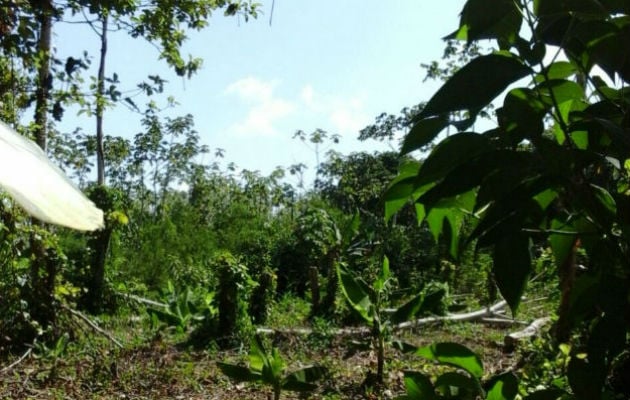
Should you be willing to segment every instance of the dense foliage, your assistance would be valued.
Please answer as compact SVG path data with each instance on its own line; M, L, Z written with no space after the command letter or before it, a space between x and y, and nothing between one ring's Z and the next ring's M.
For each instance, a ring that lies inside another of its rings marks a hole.
M426 220L432 231L442 233L450 243L451 255L458 257L462 244L474 244L477 252L487 249L492 252L492 274L501 293L516 314L531 271L534 246L551 246L562 291L554 337L560 342L572 342L571 333L577 333L567 372L571 389L576 398L599 398L616 390L607 385L607 377L614 376L616 362L628 348L630 267L628 209L629 202L628 101L628 50L622 45L630 32L627 1L498 1L489 9L485 1L469 0L462 11L460 26L449 38L475 43L490 39L498 48L473 59L456 72L435 94L415 118L414 123L402 146L404 154L423 147L450 125L458 130L441 141L421 165L411 166L401 174L388 194L392 211L409 195L416 201L419 220ZM496 126L480 133L474 131L479 113L496 100ZM578 248L585 253L584 263L577 264ZM507 90L502 100L496 97Z
M159 56L180 75L192 77L201 60L183 60L179 52L187 31L205 27L213 11L222 9L225 15L257 16L257 5L247 1L136 2L132 1L7 2L0 16L0 117L37 142L106 214L106 228L89 234L48 227L30 219L6 196L0 204L0 352L4 355L34 347L56 362L79 335L76 320L115 319L131 315L146 322L153 344L170 334L185 348L239 348L250 343L249 367L220 362L219 366L229 377L270 385L278 399L282 390L312 390L325 371L313 366L288 374L275 345L269 355L254 330L267 322L293 318L290 309L307 308L293 324L310 325L310 341L330 343L333 331L342 323L363 334L376 353L376 380L365 385L383 385L391 345L442 365L404 373L405 398L594 399L628 395L624 381L628 368L630 313L630 183L629 50L620 45L630 39L630 7L623 0L495 0L467 0L458 29L448 36L444 60L424 65L428 78L445 82L430 100L402 110L399 115L381 114L358 137L391 142L403 136L399 151L340 154L333 149L339 137L319 129L308 135L300 130L293 136L311 147L318 165L312 187L302 181L303 164L278 168L267 176L224 162L225 153L218 148L208 164L210 149L202 142L191 115L165 116L158 105L167 83L157 75L135 85L138 96L124 97L119 75L105 73L107 34L114 27L158 46ZM533 274L538 280L532 289L559 287L545 298L557 312L551 335L529 345L522 370L486 374L478 356L463 346L448 342L419 347L394 341L394 330L408 320L494 302L499 292L516 316ZM50 46L50 35L56 23L75 18L100 37L98 75L90 76L91 49L61 61ZM142 130L119 137L103 135L102 122L110 108L125 104L142 124ZM58 132L55 126L68 110L77 110L81 118L94 118L97 134ZM33 123L24 123L33 110Z

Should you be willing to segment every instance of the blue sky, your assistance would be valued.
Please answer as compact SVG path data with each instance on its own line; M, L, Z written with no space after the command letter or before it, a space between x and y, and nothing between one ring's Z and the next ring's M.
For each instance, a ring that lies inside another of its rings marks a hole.
M314 170L315 154L292 136L298 128L308 133L318 128L341 135L341 142L335 149L344 153L363 150L387 150L389 145L382 143L361 143L356 140L359 130L369 124L382 112L395 113L430 97L439 85L430 82L424 83L420 64L440 59L443 48L441 38L455 29L463 1L448 0L437 2L410 0L381 1L347 0L298 1L276 0L273 23L269 25L271 1L263 1L262 16L248 22L216 13L205 31L191 33L183 51L204 59L203 69L190 80L182 80L169 71L164 62L158 61L156 49L141 40L133 40L121 33L112 35L109 43L108 75L116 71L121 81L121 88L131 88L149 74L158 74L169 81L166 93L174 96L179 105L167 113L171 115L192 114L203 143L212 148L225 148L225 160L244 168L267 174L276 167L302 162ZM78 55L77 51L86 49L95 57L99 50L96 36L84 26L58 25L55 41L59 56ZM105 129L107 134L132 137L141 129L138 116L121 107L106 114ZM93 132L94 121L68 113L61 129L71 130L79 124L88 133Z

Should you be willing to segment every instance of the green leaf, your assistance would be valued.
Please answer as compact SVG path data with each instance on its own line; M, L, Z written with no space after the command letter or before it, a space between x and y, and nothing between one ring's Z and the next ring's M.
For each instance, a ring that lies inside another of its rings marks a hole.
M571 253L574 245L578 237L578 233L581 234L587 232L584 230L589 224L583 220L573 220L568 222L555 219L553 219L551 225L552 230L567 232L576 232L573 234L567 234L563 233L553 234L549 235L550 244L556 265L560 268Z
M390 185L383 196L385 207L385 218L387 222L390 218L410 201L414 201L431 186L431 184L419 187L415 184L417 174L421 164L413 160L412 162L405 162L400 168L398 175Z
M385 286L387 282L391 276L389 265L389 259L385 256L384 256L378 278L376 280L374 283L374 288L376 292L380 292Z
M543 119L546 112L546 106L538 99L538 95L532 90L528 89L518 88L510 91L506 96L504 100L503 107L497 110L497 114L500 126L509 140L510 146L516 146L524 139L535 139L541 136L544 129Z
M422 314L432 312L434 313L442 304L443 299L446 293L445 289L438 289L430 292L425 295L420 308L418 309L417 314Z
M547 66L546 71L546 77L542 74L536 75L536 82L544 82L547 78L551 80L564 79L568 78L574 75L579 71L576 65L570 62L566 61L557 61Z
M503 54L491 54L476 58L456 72L434 95L419 115L419 119L462 110L470 110L474 115L486 106L512 83L530 74L530 69L521 62L517 58Z
M373 309L374 307L368 292L365 291L362 286L348 270L339 263L337 265L337 271L341 288L344 295L351 306L370 326L374 321Z
M459 254L459 241L461 229L465 220L465 215L470 213L474 206L475 193L470 191L448 199L443 199L430 210L426 216L426 220L429 228L437 243L440 234L444 234L448 241L450 254L457 259Z
M312 383L304 382L300 381L288 380L282 384L282 389L290 391L299 392L306 392L313 391L317 389L317 385Z
M404 354L413 353L417 352L418 346L405 342L398 340L393 340L391 343L392 347L397 350Z
M273 380L275 382L281 378L284 371L286 367L284 361L280 355L278 350L274 347L272 350L272 356L270 360L270 370L272 374Z
M564 79L555 79L553 80L546 80L539 84L538 88L541 95L540 99L549 106L559 105L569 101L583 101L585 97L584 89L577 83L573 81Z
M496 39L510 43L514 42L520 30L522 22L522 15L515 2L511 0L497 0L493 1L492 6L488 7L487 0L467 0L461 14L460 27L457 31L447 37L447 39L453 39L466 40L470 42L482 39Z
M229 364L221 362L217 362L217 365L224 374L230 378L236 380L240 382L254 382L262 380L262 374L252 371L248 368L241 366Z
M553 202L558 196L558 192L552 189L548 189L541 192L535 196L533 198L540 207L541 211L545 211Z
M457 372L447 372L437 377L435 384L436 389L446 394L451 394L451 388L455 388L462 389L468 392L476 394L481 394L483 390L478 379L473 378Z
M270 366L268 358L263 345L259 336L254 334L250 343L249 362L250 368L254 371L262 373L266 366L268 369Z
M420 293L396 309L394 313L390 317L390 321L394 324L399 324L408 321L416 315L420 309L423 303L424 297L424 293Z
M479 134L468 132L463 132L451 136L443 140L431 153L421 166L419 170L416 182L416 186L421 186L435 181L444 178L447 174L458 166L476 157L493 150L493 148L487 137Z
M530 242L528 237L523 233L516 231L512 235L506 236L496 242L493 255L493 272L495 280L501 294L510 307L513 315L516 315L517 310L530 273L532 268L531 263Z
M430 379L422 373L415 371L404 371L404 382L407 394L407 399L412 400L430 400L437 399Z
M475 378L481 378L483 374L483 365L478 355L468 348L458 343L446 342L442 342L423 347L416 351L416 355L445 364L460 368L471 374Z
M489 384L490 388L487 393L486 400L513 400L516 396L518 392L518 381L515 375L511 372L506 372L492 378Z
M405 137L401 149L401 154L406 154L419 149L427 145L443 130L448 126L448 118L445 116L438 116L429 118L421 119L413 124L412 128Z
M285 390L302 392L315 390L317 386L312 383L324 377L329 372L326 368L319 366L308 366L290 374L283 380L282 387Z

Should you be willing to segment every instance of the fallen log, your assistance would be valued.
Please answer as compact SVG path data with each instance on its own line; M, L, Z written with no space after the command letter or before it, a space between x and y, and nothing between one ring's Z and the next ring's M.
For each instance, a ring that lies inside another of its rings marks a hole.
M506 301L501 301L491 306L480 310L467 313L455 314L450 314L443 316L435 316L427 317L394 325L392 328L395 331L417 327L434 323L447 322L457 322L476 321L488 323L519 324L526 324L525 322L514 320L505 316L501 311L505 309L507 305ZM275 334L281 334L308 335L314 332L309 328L274 329L263 327L256 328L257 333L266 335ZM370 334L370 327L352 327L348 328L331 329L330 335L349 335Z
M168 308L168 304L161 303L153 300L141 297L136 295L123 293L119 292L116 292L116 294L122 297L142 304L160 308Z
M551 317L543 317L535 320L525 328L519 331L515 332L509 334L504 337L504 349L506 352L510 352L514 351L519 342L523 339L531 337L537 335L544 326L551 321Z
M398 330L415 327L432 323L441 322L462 322L480 320L484 318L493 318L497 317L507 319L506 317L499 312L507 306L507 301L501 301L491 306L480 310L467 313L455 314L449 314L445 316L433 316L405 322L394 326L394 330Z

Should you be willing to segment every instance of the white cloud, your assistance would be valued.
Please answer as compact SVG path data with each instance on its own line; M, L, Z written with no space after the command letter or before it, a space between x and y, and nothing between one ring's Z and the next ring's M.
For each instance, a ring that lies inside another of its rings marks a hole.
M226 94L235 94L243 100L254 102L263 102L268 101L273 98L273 91L278 82L276 81L270 81L266 82L250 76L230 84L225 91Z
M299 91L289 98L283 98L277 95L276 88L280 82L276 80L264 80L250 76L232 83L225 90L225 94L235 97L248 108L242 120L235 123L228 127L228 132L242 136L263 136L267 137L278 136L281 130L285 134L292 129L308 129L308 125L314 124L315 128L321 128L332 134L355 137L361 129L371 121L365 110L363 96L357 95L345 96L318 92L311 84L305 84ZM299 119L298 126L293 123L295 118ZM288 127L287 122L295 126Z
M312 107L314 106L314 92L313 88L309 83L302 88L301 95L301 99L307 106Z
M370 122L370 118L365 111L362 96L356 95L350 97L346 97L335 95L321 94L315 91L312 85L308 84L301 89L300 97L305 106L312 112L316 113L319 119L326 122L330 127L329 131L343 135L355 135Z
M242 135L271 136L277 133L275 126L277 122L293 113L295 106L292 102L279 98L274 95L274 89L278 82L276 81L265 81L252 77L247 77L229 85L225 91L226 94L234 94L242 100L250 104L251 106L244 120L230 126L229 131Z

